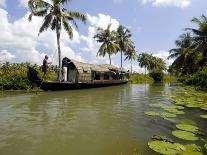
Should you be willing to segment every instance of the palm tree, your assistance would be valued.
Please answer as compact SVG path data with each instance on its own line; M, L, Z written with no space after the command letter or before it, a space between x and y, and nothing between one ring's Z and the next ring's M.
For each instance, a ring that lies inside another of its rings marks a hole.
M85 23L86 21L86 16L83 14L79 12L75 11L66 11L68 10L64 8L64 4L70 1L71 0L49 0L52 2L50 3L49 3L43 0L29 0L28 3L28 5L31 11L31 13L29 16L28 20L30 21L32 20L32 16L44 17L44 21L42 25L39 30L39 34L45 31L50 27L51 29L56 31L57 41L58 53L59 67L59 71L58 78L60 81L61 73L61 69L60 71L61 65L61 58L60 39L60 34L62 27L63 27L68 34L70 39L74 38L73 37L73 30L71 26L73 24L77 29L78 27L76 21L76 19L81 21Z
M151 55L147 53L141 53L140 55L139 53L137 60L138 62L140 67L144 67L145 69L145 76L146 74L146 69L150 70L150 65L151 59L150 61Z
M131 74L132 72L132 60L135 60L137 57L137 53L135 47L133 43L131 43L125 54L126 56L124 60L130 60L131 68Z
M117 30L117 42L119 45L120 50L121 54L121 69L122 67L122 57L123 53L125 54L127 50L127 49L131 48L129 47L131 43L131 37L132 35L129 29L120 25Z
M201 67L205 65L206 65L207 61L207 17L203 15L202 15L200 19L199 18L195 18L195 16L192 20L192 22L198 25L198 29L188 28L186 29L189 30L194 34L193 38L193 42L192 47L195 53L199 55L200 53L202 58L201 58L199 63Z
M117 53L117 51L119 48L118 44L116 42L116 32L110 30L111 25L110 23L107 27L107 29L104 29L99 27L98 30L97 34L93 37L97 40L95 41L102 43L97 53L97 56L103 56L103 57L107 54L108 54L110 63L111 65L111 55L115 53Z
M169 54L168 59L172 59L171 58L175 59L173 63L172 64L171 69L174 68L179 72L181 73L185 73L189 71L186 71L190 69L188 68L191 67L194 60L191 60L191 64L191 65L187 65L187 62L190 62L189 59L193 57L192 48L191 49L193 41L193 40L190 33L185 33L187 34L182 34L179 38L179 40L176 40L175 43L177 47L178 48L174 48L169 51L170 55Z

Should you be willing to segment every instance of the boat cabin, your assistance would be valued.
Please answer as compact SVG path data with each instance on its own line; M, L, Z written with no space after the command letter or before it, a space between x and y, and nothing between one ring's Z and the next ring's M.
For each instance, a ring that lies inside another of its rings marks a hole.
M63 65L66 66L67 66L67 81L70 82L74 83L87 82L103 81L110 80L127 80L129 77L129 72L125 71L123 68L119 68L115 66L107 64L99 65L83 63L75 60L69 59L65 57L66 58L63 58L65 64Z

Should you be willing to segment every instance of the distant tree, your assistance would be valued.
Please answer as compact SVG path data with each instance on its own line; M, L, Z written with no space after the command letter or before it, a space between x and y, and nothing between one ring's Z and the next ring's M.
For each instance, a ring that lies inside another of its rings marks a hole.
M150 65L151 59L150 61L151 55L147 53L141 53L140 55L139 53L137 60L139 64L139 66L143 68L144 66L145 70L145 74L146 76L146 71L147 69L150 70Z
M131 44L131 37L132 35L129 29L121 25L120 25L117 30L117 43L118 43L121 55L121 69L122 67L122 58L123 54L125 55L128 49L128 51L129 51L131 47L130 48Z
M93 37L95 38L97 42L102 43L97 53L97 56L103 56L103 57L107 54L108 54L110 63L111 65L111 56L112 54L116 54L119 49L119 45L116 42L116 32L110 30L111 24L109 24L106 29L104 29L99 27L98 30L97 34Z
M63 27L68 34L70 39L74 38L73 37L73 30L71 26L72 23L77 29L78 27L76 21L75 22L76 19L81 21L85 23L86 21L86 16L83 14L79 12L75 11L66 11L68 10L64 8L64 4L65 4L71 0L50 0L51 3L45 0L29 0L28 3L31 13L29 16L28 20L30 21L32 20L32 16L44 17L44 20L42 25L39 30L39 34L45 31L50 27L51 29L56 31L57 41L58 52L59 66L61 69L61 58L60 39L60 34L62 27ZM59 70L58 78L60 78L61 72L59 68Z
M130 43L130 45L126 51L125 56L126 54L125 60L130 60L131 68L131 74L132 72L132 61L137 59L137 53L135 47L133 43Z
M140 55L139 53L138 59L139 65L140 67L144 67L145 69L145 76L146 74L146 68L149 71L156 70L154 69L158 70L163 71L167 69L165 62L164 63L163 59L160 58L152 55L152 54L145 53L141 53Z

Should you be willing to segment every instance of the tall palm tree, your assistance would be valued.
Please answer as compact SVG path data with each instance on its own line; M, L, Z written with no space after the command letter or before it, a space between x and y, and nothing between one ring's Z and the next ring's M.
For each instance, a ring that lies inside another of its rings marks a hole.
M135 60L137 57L137 53L135 47L133 43L131 43L125 54L126 56L124 60L130 60L131 68L131 74L132 72L132 60Z
M131 37L132 35L129 29L121 25L120 25L117 30L117 42L119 45L120 50L121 54L121 69L122 67L122 57L123 53L125 54L127 50L127 49L131 48L129 47L131 43Z
M58 78L60 81L61 73L61 69L60 71L61 65L61 57L60 38L60 34L62 27L63 27L68 34L70 39L74 38L73 37L73 30L71 26L73 24L77 29L78 27L76 21L76 19L81 21L85 23L86 21L86 16L83 14L79 12L75 11L66 11L68 10L64 8L64 4L70 1L71 0L50 0L51 3L46 2L48 1L42 0L29 0L28 3L28 5L31 11L31 13L29 16L28 20L30 21L32 20L32 16L44 17L44 20L42 25L39 30L39 34L45 31L50 27L51 29L56 31L57 41L58 53L59 67L59 71Z
M190 33L184 33L186 34L182 34L179 38L179 40L176 40L175 43L177 47L178 48L174 48L169 51L170 55L169 54L168 59L173 58L171 59L175 59L173 63L171 68L175 68L178 72L182 73L189 72L185 70L187 70L193 65L189 65L185 64L187 63L190 57L191 59L193 55L192 50L192 46L193 40ZM192 64L194 60L192 60L191 62Z
M116 42L116 32L110 30L111 24L109 24L106 29L100 28L99 26L97 34L93 37L97 40L95 41L102 43L97 53L97 56L103 56L103 57L107 54L108 54L110 63L111 65L111 56L112 54L116 54L119 48L118 44Z
M189 30L194 34L193 39L193 43L192 48L194 48L194 53L195 51L198 55L201 54L202 58L199 63L200 63L201 67L205 65L207 65L207 17L204 15L203 14L200 18L199 20L199 18L195 18L195 16L192 20L192 22L198 25L198 29L188 28L186 29Z

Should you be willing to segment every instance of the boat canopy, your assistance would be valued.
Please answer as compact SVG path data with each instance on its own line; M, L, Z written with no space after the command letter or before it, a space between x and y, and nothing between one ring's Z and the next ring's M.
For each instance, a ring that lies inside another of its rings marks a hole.
M128 72L123 68L119 68L113 65L107 64L99 64L101 65L95 64L90 64L81 62L71 59L69 59L69 64L73 64L78 71L80 73L78 74L86 72L91 73L92 71L97 72L110 72L123 73L127 72L126 73Z

